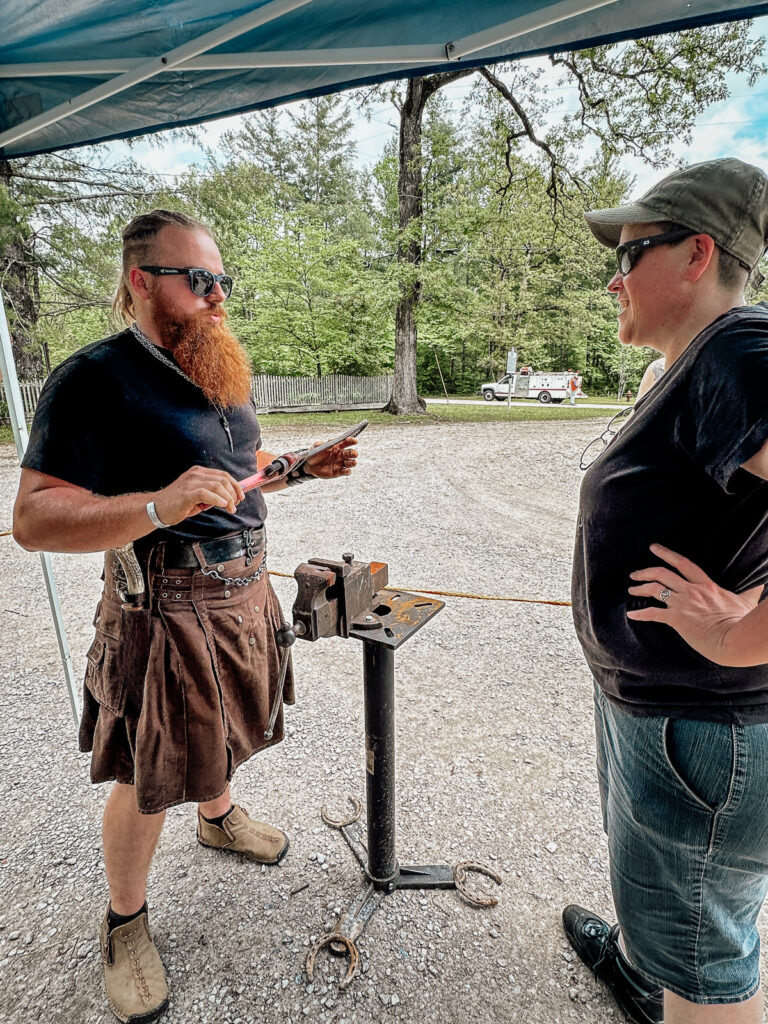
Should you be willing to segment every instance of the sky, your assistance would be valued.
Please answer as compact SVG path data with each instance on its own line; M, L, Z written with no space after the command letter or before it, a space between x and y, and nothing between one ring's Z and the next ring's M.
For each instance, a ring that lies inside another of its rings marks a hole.
M674 146L675 157L689 163L725 156L735 156L768 170L768 73L751 90L744 76L729 76L730 96L726 101L710 106L696 122L691 146ZM112 160L128 154L154 172L170 176L183 172L192 164L205 164L204 148L184 142L173 142L161 150L144 141L130 148L124 143L108 144ZM350 96L348 100L354 123L359 168L370 166L381 156L388 139L396 136L397 115L393 108L383 103L374 107L369 118L359 115ZM659 176L659 171L649 167L639 158L626 157L620 161L622 167L635 177L633 193L640 196ZM223 132L236 127L240 117L228 117L200 126L198 130L205 146L215 147ZM470 88L464 81L441 91L458 114ZM576 109L577 97L574 89L560 89L562 96L561 112ZM768 17L756 18L750 31L753 36L768 36ZM547 68L543 81L553 88L556 75L545 62L529 61L520 63ZM768 50L763 58L768 63ZM285 109L296 108L294 103Z

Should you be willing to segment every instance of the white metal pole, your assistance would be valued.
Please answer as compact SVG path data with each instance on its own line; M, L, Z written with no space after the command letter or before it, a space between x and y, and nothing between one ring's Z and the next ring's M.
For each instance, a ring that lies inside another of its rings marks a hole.
M163 70L201 71L258 68L313 67L388 64L437 64L445 62L445 48L443 44L413 44L415 45L297 50L261 51L199 55L171 68L164 66ZM120 74L135 70L145 63L145 58L116 58L8 64L0 65L0 79L44 77L54 75L63 77Z
M18 381L3 297L0 290L0 367L17 451L21 460L26 449L28 438L23 403ZM40 556L44 578L62 662L72 715L78 729L81 711L78 689L76 685L66 633L62 617L57 588L49 552L41 552Z
M496 46L521 36L618 2L618 0L559 0L561 1L537 9L504 23L448 43L445 52L448 60L456 61L489 47Z

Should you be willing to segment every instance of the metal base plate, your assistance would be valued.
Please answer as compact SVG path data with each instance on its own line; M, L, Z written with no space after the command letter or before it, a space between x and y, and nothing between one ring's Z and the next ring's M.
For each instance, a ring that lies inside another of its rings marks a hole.
M395 889L451 889L456 887L454 869L449 865L410 865L408 866L400 866L398 876L394 883Z
M460 862L455 868L448 865L397 865L397 873L390 879L372 879L367 870L367 848L358 818L361 810L359 801L349 798L354 806L353 816L344 820L332 820L323 807L323 820L332 827L338 828L365 873L367 884L339 920L335 929L320 938L310 950L307 957L307 976L312 980L316 955L325 946L335 956L350 955L350 966L340 988L349 987L359 968L359 956L356 941L363 932L373 915L385 898L401 889L457 889L467 902L475 906L491 907L498 901L493 896L472 893L465 887L467 871L475 871L492 878L499 886L502 881L498 874L483 865L468 861Z
M382 590L373 595L369 611L358 617L350 624L349 635L358 639L379 644L394 650L398 648L444 607L444 602L407 592Z

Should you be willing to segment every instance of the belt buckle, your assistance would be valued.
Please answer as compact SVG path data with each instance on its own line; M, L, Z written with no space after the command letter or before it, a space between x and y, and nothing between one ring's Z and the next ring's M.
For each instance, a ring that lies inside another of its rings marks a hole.
M255 556L254 545L252 536L253 528L248 528L243 531L243 538L246 556L245 564L249 567Z

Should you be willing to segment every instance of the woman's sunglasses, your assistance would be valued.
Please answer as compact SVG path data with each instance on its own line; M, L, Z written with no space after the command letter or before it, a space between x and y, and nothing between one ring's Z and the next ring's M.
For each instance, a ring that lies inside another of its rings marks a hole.
M685 228L681 228L651 236L632 240L619 245L615 250L618 268L622 276L626 276L636 264L644 252L653 247L668 244L673 244L693 235L695 231Z
M199 268L180 268L156 266L140 266L139 269L155 276L172 275L188 275L191 290L196 296L205 297L211 294L216 284L219 284L226 299L231 294L233 286L233 280L231 276L226 274L215 274L205 269Z

